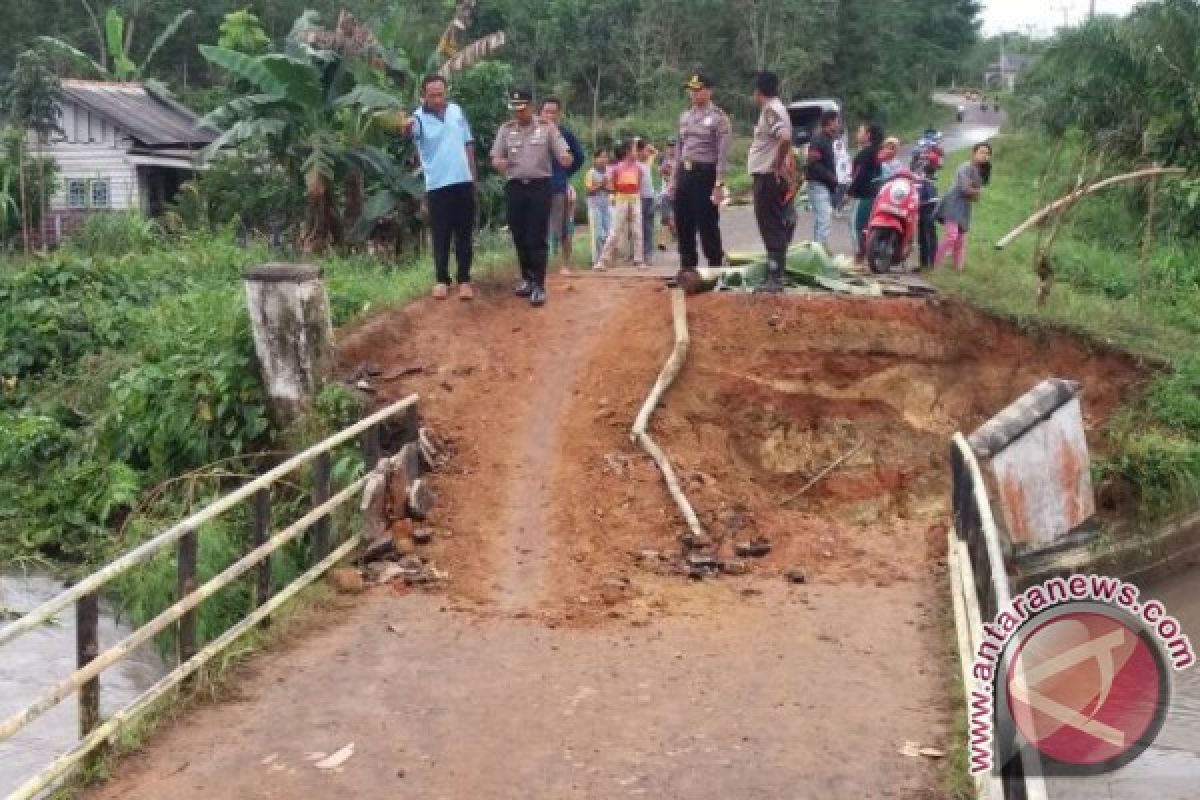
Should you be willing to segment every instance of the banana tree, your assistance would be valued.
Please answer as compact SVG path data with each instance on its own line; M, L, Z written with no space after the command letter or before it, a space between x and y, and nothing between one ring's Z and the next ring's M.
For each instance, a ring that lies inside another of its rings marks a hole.
M131 20L127 28L125 17L113 6L104 17L102 49L98 61L64 40L54 37L42 36L37 39L51 52L62 56L70 63L80 66L89 74L120 82L132 82L142 80L148 67L158 53L194 12L190 9L182 11L167 25L154 41L139 66L132 58L131 51L133 25Z
M294 54L334 53L351 64L363 64L386 76L384 80L408 87L410 98L407 105L400 103L394 95L373 94L370 86L361 86L363 106L371 111L369 118L348 119L342 129L351 153L362 154L363 132L359 126L368 121L372 137L380 132L395 133L402 127L405 109L418 101L420 83L408 57L402 52L384 45L374 31L343 9L332 29L322 28L315 12L308 12L298 20L289 39L289 46ZM392 157L367 169L359 155L351 158L344 186L347 233L355 241L367 238L383 223L391 221L403 229L405 221L417 219L423 187L414 170L416 161L410 141L392 138L389 142ZM448 77L481 61L505 44L504 32L496 32L460 47L458 39L470 24L478 0L460 0L444 33L424 64L426 73L438 72ZM364 176L372 176L372 192L363 205ZM399 247L405 235L399 235L396 242Z
M376 116L401 107L400 100L384 90L359 84L352 68L338 53L313 50L305 56L278 54L251 56L221 47L201 46L201 54L211 63L229 71L252 88L251 93L231 100L201 120L223 132L209 149L210 155L227 146L262 142L283 166L303 181L309 215L302 241L305 251L319 250L342 241L346 216L338 211L338 178L358 174L344 194L354 223L362 206L361 176L365 170L372 175L388 162L388 156L374 142L373 132Z

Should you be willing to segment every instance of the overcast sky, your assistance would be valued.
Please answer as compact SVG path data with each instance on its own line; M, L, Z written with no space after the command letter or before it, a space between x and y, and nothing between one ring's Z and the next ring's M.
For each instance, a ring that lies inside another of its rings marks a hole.
M984 0L983 29L986 35L1009 31L1025 33L1032 24L1034 35L1044 35L1063 24L1064 10L1071 25L1076 24L1088 14L1089 0ZM1125 14L1137 4L1139 0L1095 0L1096 13Z

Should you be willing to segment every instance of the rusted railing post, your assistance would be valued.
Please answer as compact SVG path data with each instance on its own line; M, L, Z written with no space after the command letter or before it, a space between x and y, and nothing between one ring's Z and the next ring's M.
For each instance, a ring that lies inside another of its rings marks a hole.
M264 487L255 493L253 508L253 545L256 549L266 543L271 534L271 487ZM262 559L257 568L256 573L255 607L262 607L270 598L271 587L270 582L271 557L268 555Z
M187 532L177 543L177 590L176 599L178 602L196 589L196 581L198 539L195 531ZM184 663L194 655L197 647L194 611L189 611L180 618L177 624L177 663Z
M331 495L331 456L326 452L318 455L314 460L312 501L314 508L326 503ZM312 549L313 553L312 562L316 563L322 560L329 552L330 536L332 519L331 515L325 515L313 526Z
M76 602L76 630L77 668L83 668L97 657L99 649L98 635L99 613L98 594L93 592L79 598ZM80 736L85 737L100 724L100 691L99 678L95 677L84 683L78 693Z
M373 470L379 461L381 448L380 443L379 430L377 425L371 425L363 434L361 443L367 472Z

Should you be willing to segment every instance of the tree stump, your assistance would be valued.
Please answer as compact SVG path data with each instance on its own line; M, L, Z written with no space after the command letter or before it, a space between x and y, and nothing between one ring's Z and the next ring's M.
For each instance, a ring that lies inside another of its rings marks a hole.
M255 347L272 413L278 423L286 427L305 413L322 382L334 367L334 339L329 308L319 266L303 264L265 264L248 269L243 276Z

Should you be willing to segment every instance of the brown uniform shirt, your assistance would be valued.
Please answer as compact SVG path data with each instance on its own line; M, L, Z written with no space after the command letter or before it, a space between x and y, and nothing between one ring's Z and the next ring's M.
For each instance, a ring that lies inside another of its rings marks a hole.
M718 181L723 181L727 170L728 153L732 137L732 126L727 114L714 104L710 103L704 108L690 108L681 114L679 121L678 143L676 149L675 175L677 176L681 167L686 168L687 162L715 165Z
M532 180L550 178L552 173L552 159L571 153L568 144L557 130L536 119L527 126L522 126L515 120L506 121L498 130L491 152L493 158L502 157L508 159L507 180Z
M773 98L763 106L753 132L753 136L748 155L748 170L750 174L769 174L773 172L780 147L779 143L781 138L785 137L790 141L792 134L792 128L787 110L779 98Z

